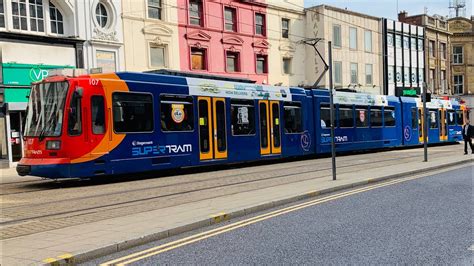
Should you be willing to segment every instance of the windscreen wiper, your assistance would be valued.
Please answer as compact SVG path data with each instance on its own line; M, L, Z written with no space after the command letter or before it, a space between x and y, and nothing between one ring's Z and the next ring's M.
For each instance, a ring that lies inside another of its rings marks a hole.
M40 133L38 137L39 141L41 142L45 137L45 128L43 128Z

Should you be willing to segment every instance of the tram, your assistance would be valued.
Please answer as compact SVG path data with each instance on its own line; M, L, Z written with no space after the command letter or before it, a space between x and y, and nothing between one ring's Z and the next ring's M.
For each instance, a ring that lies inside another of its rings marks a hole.
M202 78L151 73L117 72L119 73L84 75L60 75L48 77L41 82L33 84L30 95L24 132L24 156L17 166L17 174L56 179L63 178L88 178L96 176L124 174L203 165L222 164L328 153L330 149L329 95L327 90L262 85L216 78ZM429 132L423 132L424 121L419 99L344 92L336 92L334 97L335 107L335 138L337 151L367 150L394 147L418 145L423 142L423 134L427 134L429 143L455 142L461 140L461 130L467 110L455 100L433 100L428 106Z

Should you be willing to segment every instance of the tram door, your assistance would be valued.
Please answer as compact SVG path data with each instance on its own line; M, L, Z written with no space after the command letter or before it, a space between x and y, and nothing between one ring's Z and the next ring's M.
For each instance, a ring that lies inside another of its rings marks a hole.
M440 139L441 141L445 141L448 139L447 136L447 126L446 128L447 122L446 109L442 108L441 110L440 108Z
M423 110L424 109L420 108L418 110L418 127L419 143L423 143L423 138L425 133L424 120ZM428 137L427 140L428 142Z
M280 117L280 109L279 102L275 101L261 100L259 103L259 115L260 137L260 143L261 155L277 154L281 154L281 140Z
M226 117L225 98L198 97L199 128L200 158L200 160L225 159L227 158L227 148Z

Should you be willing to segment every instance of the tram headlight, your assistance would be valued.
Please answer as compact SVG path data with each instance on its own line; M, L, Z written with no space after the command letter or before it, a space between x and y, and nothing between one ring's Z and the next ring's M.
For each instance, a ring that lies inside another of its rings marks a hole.
M46 142L46 149L49 150L59 150L61 145L61 141L57 140L50 140Z

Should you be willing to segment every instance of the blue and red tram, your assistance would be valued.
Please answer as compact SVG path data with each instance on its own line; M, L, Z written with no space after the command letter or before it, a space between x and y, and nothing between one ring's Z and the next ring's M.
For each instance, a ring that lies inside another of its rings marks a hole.
M54 76L32 85L24 134L24 156L16 167L19 175L30 175L49 178L86 178L95 176L121 174L194 166L252 161L273 158L293 157L330 152L329 111L329 95L327 90L307 90L302 88L282 87L220 80L147 73L119 73L73 76ZM365 150L392 147L419 145L423 138L423 119L421 105L418 99L343 92L336 92L334 97L335 107L335 138L337 151ZM433 100L428 106L430 127L427 135L429 143L461 141L461 129L466 113L465 107L455 101Z

